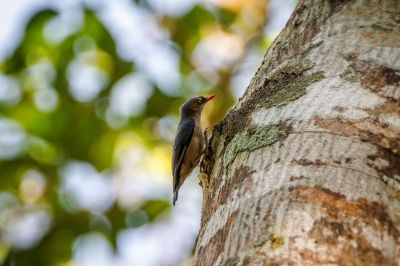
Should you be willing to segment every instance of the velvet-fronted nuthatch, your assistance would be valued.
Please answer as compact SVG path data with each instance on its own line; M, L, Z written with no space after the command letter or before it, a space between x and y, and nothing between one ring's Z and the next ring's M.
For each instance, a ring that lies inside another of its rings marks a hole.
M172 166L173 182L173 206L178 198L178 190L187 177L198 164L204 148L204 145L207 140L206 132L203 133L201 126L201 117L202 111L206 103L216 97L214 96L205 97L201 96L190 99L181 106L181 115L173 148Z

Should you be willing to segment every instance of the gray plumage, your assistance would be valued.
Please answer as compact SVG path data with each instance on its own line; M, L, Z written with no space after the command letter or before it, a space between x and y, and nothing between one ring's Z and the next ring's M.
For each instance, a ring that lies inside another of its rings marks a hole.
M173 149L172 165L173 183L173 206L178 198L178 190L187 177L198 164L201 156L203 152L205 139L204 138L201 126L201 113L206 103L216 96L203 97L199 97L191 98L181 106L181 117L179 122L174 144Z

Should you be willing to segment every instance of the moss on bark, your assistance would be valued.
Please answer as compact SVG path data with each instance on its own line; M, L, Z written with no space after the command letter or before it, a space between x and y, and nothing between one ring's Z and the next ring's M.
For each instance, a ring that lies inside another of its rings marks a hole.
M260 148L270 145L287 135L286 131L283 127L275 125L270 126L255 128L247 132L243 132L236 135L232 140L228 146L224 158L226 165L231 164L238 154L245 151L253 151Z

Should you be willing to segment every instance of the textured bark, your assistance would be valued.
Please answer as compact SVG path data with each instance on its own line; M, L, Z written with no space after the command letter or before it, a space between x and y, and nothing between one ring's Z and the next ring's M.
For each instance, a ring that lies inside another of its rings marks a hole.
M215 129L201 167L200 177L203 189L203 204L201 228L196 249L195 265L400 265L400 1L349 1L305 0L299 2L287 25L266 53L264 60L242 98Z

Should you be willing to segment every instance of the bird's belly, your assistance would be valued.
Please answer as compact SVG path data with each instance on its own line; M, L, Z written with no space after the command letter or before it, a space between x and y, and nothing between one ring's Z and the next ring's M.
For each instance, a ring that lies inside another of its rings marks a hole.
M199 162L201 153L203 149L203 139L198 137L193 137L185 153L185 154L181 168L180 175L180 184L181 182L182 184L185 179L193 170L198 164Z

